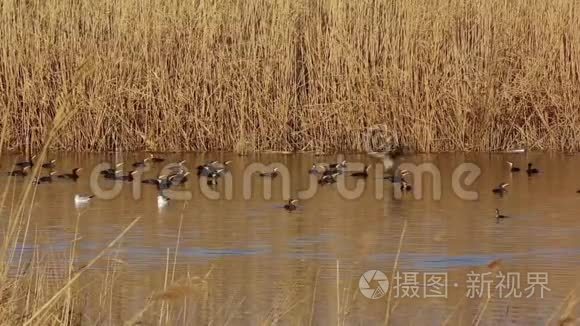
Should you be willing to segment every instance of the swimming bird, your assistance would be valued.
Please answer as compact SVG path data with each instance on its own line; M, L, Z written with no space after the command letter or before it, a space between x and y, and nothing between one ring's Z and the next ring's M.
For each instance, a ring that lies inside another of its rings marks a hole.
M53 159L47 162L42 164L42 168L47 169L54 169L56 166L56 159Z
M336 179L339 174L337 171L336 173L332 174L323 175L318 181L318 183L322 185L327 184L331 184L336 183L337 180Z
M223 169L225 173L225 170L226 172L228 167L232 162L231 160L227 160L222 163L218 161L213 161L211 165L211 167L215 168L216 170L219 169Z
M57 176L58 178L70 180L75 181L80 177L78 173L78 172L82 170L82 168L76 168L72 169L71 173L67 173L63 174Z
M27 167L32 167L34 166L34 162L33 161L36 157L36 155L31 156L33 157L29 157L29 159L25 161L15 163L15 166L22 168Z
M197 169L201 169L205 167L212 167L220 162L216 161L218 160L213 160L211 161L207 161L204 163L197 166Z
M206 181L207 185L214 186L212 185L217 185L218 181L217 183L217 178L207 177L206 175Z
M259 175L263 177L272 177L272 178L276 177L279 173L278 168L274 168L271 172L260 172Z
M297 206L294 204L299 201L296 199L289 199L288 203L284 205L284 209L286 209L288 211L293 211L297 209Z
M95 195L82 195L76 194L74 198L74 201L76 205L79 205L88 203L94 196Z
M39 177L36 181L37 184L50 183L52 183L52 176L57 173L53 171L54 172L51 172L46 176Z
M407 181L403 178L411 173L410 172L410 171L403 169L395 173L395 175L389 175L384 177L385 180L388 180L392 182L393 183L399 183L402 181Z
M168 181L169 180L171 184L176 185L181 185L186 183L188 179L187 176L191 173L189 172L184 172L186 173L181 173L172 175L168 177Z
M132 164L132 166L136 168L140 167L144 167L146 166L148 161L152 159L149 157L142 160L143 161L138 161Z
M325 167L323 173L321 174L326 175L331 175L337 173L343 173L346 168L347 164L347 161L343 160L342 162L329 164L328 167Z
M163 175L164 176L160 176L159 181L157 184L157 189L161 191L162 190L168 189L172 186L172 182L171 181L167 176Z
M531 175L539 173L539 170L535 168L532 167L532 163L528 163L527 171L526 169L527 174L531 176Z
M174 163L170 163L172 164L169 166L168 165L169 172L174 173L178 173L187 169L185 166L186 161L184 160L182 160L182 161Z
M504 215L500 214L499 209L496 208L496 218L499 223L500 218L501 219L508 218L509 216Z
M220 162L216 161L211 161L203 164L198 165L196 169L197 169L197 175L201 175L202 171L207 170L213 170L214 164L218 164Z
M156 157L152 154L151 153L149 158L151 162L156 163L160 163L165 161L165 159L164 158Z
M347 164L347 162L348 161L344 160L343 161L336 163L329 164L329 168L332 169L339 169L346 168Z
M120 172L123 172L121 171L116 171L116 173L113 179L119 181L125 181L132 182L134 179L134 175L140 171L132 170L134 171L130 171L127 175L119 175Z
M206 176L214 172L218 172L221 175L225 174L229 169L229 165L233 162L228 160L222 163L221 163L217 161L213 161L197 166L197 175L200 176Z
M223 169L219 169L219 170L210 172L206 175L203 176L207 178L206 179L207 185L217 185L217 180L221 175L221 174L223 171Z
M122 171L123 170L114 170L113 172L108 171L102 175L106 179L115 180Z
M160 192L158 196L157 197L157 204L159 208L166 207L168 204L170 200L170 198L166 196L162 193Z
M509 183L505 183L501 182L496 188L492 189L492 192L497 194L502 195L507 192L507 188L509 185Z
M354 172L350 175L356 177L361 177L365 178L368 177L368 171L370 167L369 165L365 165L365 166L363 170L364 171Z
M114 176L115 176L117 169L121 167L124 163L122 162L118 163L117 163L114 168L110 168L106 169L100 171L100 174L106 176L108 175L109 177Z
M212 165L201 165L197 167L197 175L207 177L208 175L216 173L219 170ZM222 171L223 172L224 171L220 170L220 175Z
M400 183L400 190L403 191L411 191L412 189L412 188L411 184L406 181L403 178Z
M14 170L7 173L9 177L10 176L17 176L24 177L28 175L28 170L31 168L29 167L24 167L18 170Z
M507 163L510 168L510 172L519 172L520 170L520 168L513 165L515 164L511 163L513 162L507 161Z
M206 176L210 173L212 173L216 170L209 164L203 164L205 165L201 165L197 166L197 175L200 176Z

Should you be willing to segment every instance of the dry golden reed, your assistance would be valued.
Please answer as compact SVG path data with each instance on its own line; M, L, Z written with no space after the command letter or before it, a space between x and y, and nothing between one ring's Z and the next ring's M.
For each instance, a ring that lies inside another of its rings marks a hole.
M368 128L378 128L387 137L418 151L491 150L525 147L531 149L573 151L580 149L580 3L576 0L294 0L26 0L3 0L0 5L0 109L9 114L4 149L40 148L57 108L63 101L77 112L51 145L51 149L101 151L110 149L167 151L206 150L364 151L369 149ZM81 66L87 69L80 82L74 76Z

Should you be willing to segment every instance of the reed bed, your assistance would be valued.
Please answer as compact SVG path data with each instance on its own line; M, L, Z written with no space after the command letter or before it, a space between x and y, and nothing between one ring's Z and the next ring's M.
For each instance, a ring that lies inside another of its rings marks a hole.
M79 110L50 146L52 150L105 151L114 147L123 150L180 151L236 150L241 152L269 150L302 151L365 151L386 145L373 139L386 140L423 152L448 151L483 151L522 147L539 150L577 151L580 147L580 6L576 0L447 0L429 1L407 0L316 1L218 0L46 0L4 0L0 6L0 109L8 115L5 147L9 150L40 149L57 106L62 104L61 90L70 93L67 104ZM88 72L78 81L77 71L81 68Z

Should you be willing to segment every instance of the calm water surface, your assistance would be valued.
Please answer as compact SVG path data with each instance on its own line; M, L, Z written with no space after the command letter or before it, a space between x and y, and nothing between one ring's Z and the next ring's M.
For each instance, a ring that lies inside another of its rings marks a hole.
M446 321L453 325L470 324L487 299L466 297L473 288L469 284L470 274L493 272L487 265L497 259L501 260L501 272L520 273L520 286L510 286L523 292L523 298L507 298L494 288L499 282L496 274L489 276L493 298L488 302L480 324L545 325L554 314L556 323L566 297L578 284L580 273L580 194L580 179L576 178L580 156L537 154L457 154L419 155L406 158L407 162L431 162L440 169L442 180L441 200L434 200L428 191L421 200L407 194L396 200L392 184L378 179L371 173L362 197L345 200L333 185L320 188L314 197L300 202L298 211L288 213L282 207L281 178L274 179L272 200L263 199L260 178L256 176L252 198L244 201L241 182L244 167L253 162L281 162L290 169L293 194L309 185L308 169L314 161L337 161L336 157L269 154L241 157L226 153L209 154L172 154L164 156L170 161L186 160L189 169L209 160L233 160L231 171L234 182L233 199L213 200L203 197L195 176L181 189L191 191L192 199L186 202L173 200L165 209L157 209L156 188L144 184L141 199L134 199L131 185L126 182L120 195L111 200L94 199L87 207L76 209L73 200L75 193L91 193L87 176L96 164L111 160L111 155L55 154L60 172L78 166L86 168L77 184L61 181L36 187L30 230L23 248L25 260L35 250L68 256L79 218L76 265L86 264L139 215L140 220L114 249L90 271L95 273L115 267L114 291L107 324L117 324L130 318L144 307L150 295L163 290L171 281L208 274L205 298L178 299L181 308L171 312L177 321L196 324L223 323L253 325L266 321L287 324L379 324L384 320L388 296L373 300L365 298L358 290L359 278L367 270L379 270L391 277L405 220L407 224L398 262L398 270L408 278L400 280L399 294L392 292L392 324L440 325ZM479 199L474 201L461 200L451 189L451 174L463 162L476 163L483 173L469 189L479 191ZM444 273L448 283L446 298L425 298L424 273ZM526 298L527 276L533 272L548 273L547 290L540 299L539 290L530 298ZM509 159L522 168L529 159L543 171L530 179L525 173L510 174L505 164ZM491 193L491 189L503 181L511 183L510 193L501 198ZM376 163L372 158L362 155L346 155L348 162ZM130 162L147 157L141 153L126 153L117 159ZM497 224L494 216L496 207L511 218ZM5 155L0 164L8 168L18 157ZM154 177L161 165L156 165L145 177ZM376 199L376 184L384 193L384 199ZM15 194L21 189L24 181L16 179ZM9 202L2 213L4 223L9 213ZM157 315L150 315L150 323L159 323ZM98 305L98 295L88 300ZM407 297L402 294L407 280ZM103 188L114 182L102 181ZM181 233L176 252L180 223ZM350 177L346 185L354 185ZM216 188L223 192L223 184Z

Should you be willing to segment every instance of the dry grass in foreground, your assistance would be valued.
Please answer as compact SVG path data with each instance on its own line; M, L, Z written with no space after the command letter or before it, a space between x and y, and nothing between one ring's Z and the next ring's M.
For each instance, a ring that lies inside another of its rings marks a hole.
M576 0L507 1L503 0L443 0L439 1L377 0L350 1L180 0L167 1L59 0L36 1L4 0L0 6L0 108L6 118L6 149L22 150L28 145L40 149L58 106L67 105L78 110L67 128L60 130L50 149L104 151L112 148L166 151L195 150L234 150L244 152L257 150L356 151L380 148L387 139L419 151L492 150L518 147L567 151L580 150L580 7ZM370 127L380 130L374 137L368 136ZM80 77L76 74L80 67L88 72Z

